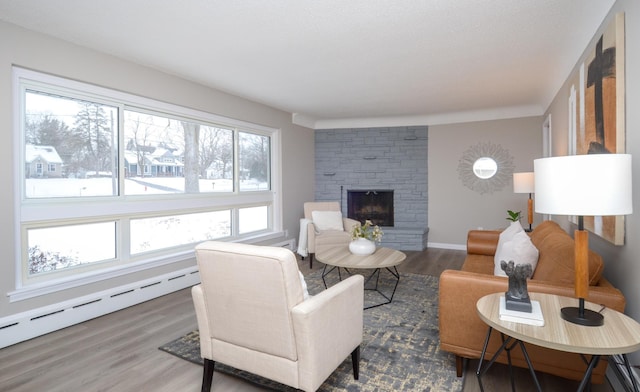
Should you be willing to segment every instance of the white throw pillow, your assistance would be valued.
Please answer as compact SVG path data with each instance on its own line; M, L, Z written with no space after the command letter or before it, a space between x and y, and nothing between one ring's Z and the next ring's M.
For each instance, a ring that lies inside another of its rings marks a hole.
M496 270L500 270L500 257L502 257L502 249L505 243L512 240L515 234L519 232L525 232L521 225L519 221L515 221L510 224L511 225L499 234L499 239L494 258L494 262Z
M342 216L342 213L339 211L312 211L312 220L315 227L316 231L335 230L344 231Z
M305 279L304 280L304 276L299 270L299 276L303 290L304 300L306 300L310 297Z
M507 276L505 272L502 269L500 263L502 261L508 262L513 261L515 265L524 264L531 264L532 272L535 271L537 264L539 252L535 246L534 246L526 232L522 231L517 231L510 240L505 242L500 250L500 254L496 253L495 262L494 275L499 276Z

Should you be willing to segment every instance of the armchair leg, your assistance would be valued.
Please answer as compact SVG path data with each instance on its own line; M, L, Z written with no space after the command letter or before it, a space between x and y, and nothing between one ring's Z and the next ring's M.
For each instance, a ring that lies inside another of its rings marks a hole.
M204 366L202 386L201 391L204 392L210 392L211 390L215 361L208 359L204 358Z
M360 379L359 378L359 372L360 352L360 345L353 350L351 354L353 370L354 378L356 380Z
M309 268L312 269L313 263L313 258L314 254L313 253L309 253Z

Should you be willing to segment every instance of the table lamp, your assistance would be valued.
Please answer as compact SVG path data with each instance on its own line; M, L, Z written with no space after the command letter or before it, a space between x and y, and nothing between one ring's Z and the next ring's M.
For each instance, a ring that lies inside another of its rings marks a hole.
M513 185L514 193L529 193L528 206L528 221L529 227L528 231L532 231L533 215L533 202L532 195L535 190L534 176L534 172L523 172L519 173L513 173Z
M588 262L588 233L584 229L583 216L612 216L632 214L632 183L631 154L589 154L546 158L534 160L536 212L557 215L578 216L578 227L574 234L575 250L575 295L579 301L579 307L566 307L561 309L561 317L570 322L587 326L599 326L605 322L601 313L584 308L584 301L588 294L589 279Z

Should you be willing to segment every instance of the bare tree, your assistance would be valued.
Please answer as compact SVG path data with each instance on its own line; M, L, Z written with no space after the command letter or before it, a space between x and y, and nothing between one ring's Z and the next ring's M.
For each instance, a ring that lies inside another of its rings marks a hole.
M241 151L240 160L241 170L249 174L250 177L263 181L268 180L269 146L269 141L268 137L249 133L240 133L240 145Z
M146 155L151 152L150 141L149 139L152 137L153 131L149 126L142 123L139 114L135 116L131 116L127 122L131 136L127 145L127 150L134 151L136 154L137 169L142 176L144 175L145 159ZM131 173L134 174L139 174L137 173Z
M181 122L184 132L185 149L184 150L184 157L185 193L199 193L199 174L200 174L198 153L199 151L199 141L200 125L198 124L187 122Z
M232 149L233 131L226 129L210 127L202 127L200 135L200 152L199 156L200 162L200 169L202 177L206 177L206 170L216 162L216 169L219 170L221 178L226 178L226 168L233 156Z

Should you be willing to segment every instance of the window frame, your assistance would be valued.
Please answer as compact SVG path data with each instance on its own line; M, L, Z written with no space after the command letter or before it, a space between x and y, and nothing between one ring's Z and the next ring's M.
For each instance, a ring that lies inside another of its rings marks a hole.
M15 290L8 294L12 302L92 283L193 258L194 253L192 244L131 256L129 249L129 219L223 210L231 210L231 236L222 240L237 242L258 242L282 236L281 157L281 133L280 129L225 117L211 113L90 84L13 66L14 152L14 187L16 254ZM25 190L25 94L26 90L44 92L116 106L118 110L118 195L64 198L27 198ZM219 193L215 192L143 195L126 195L123 186L125 179L124 150L124 111L128 109L156 114L203 124L228 128L234 131L234 188L232 192ZM52 274L47 278L30 278L24 274L28 267L28 250L26 246L26 234L28 229L105 221L116 220L117 257L114 262L104 263L101 268L78 268L78 273ZM241 191L238 185L238 147L237 136L241 131L269 137L270 143L269 190ZM268 229L239 235L239 209L266 205L268 213Z

